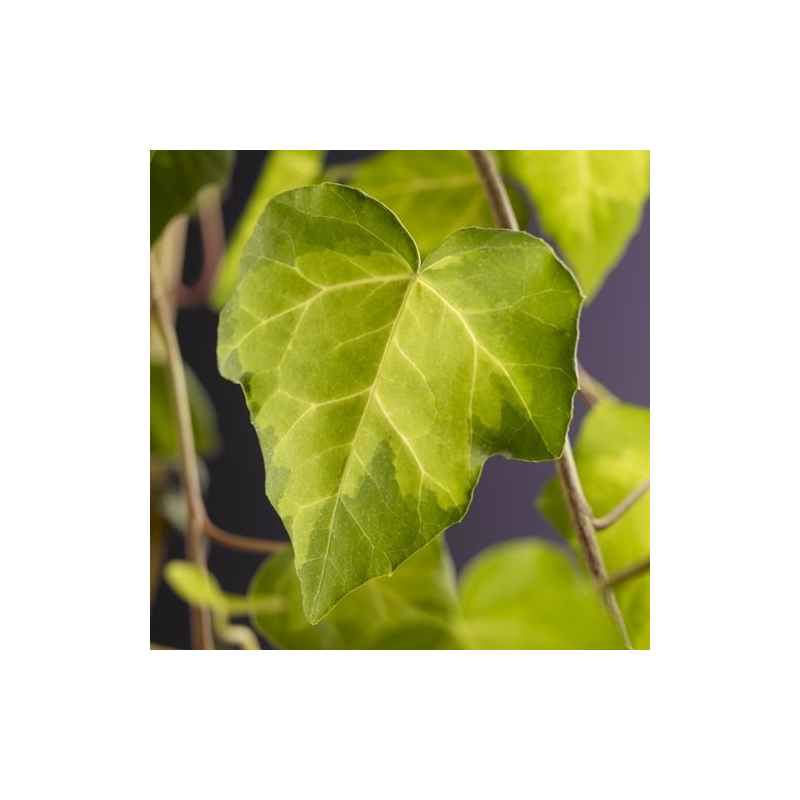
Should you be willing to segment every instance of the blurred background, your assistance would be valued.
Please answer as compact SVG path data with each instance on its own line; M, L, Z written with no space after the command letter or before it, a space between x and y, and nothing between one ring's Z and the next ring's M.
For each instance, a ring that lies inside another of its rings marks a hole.
M240 387L221 378L216 365L217 314L205 307L178 311L177 328L182 354L208 393L216 410L221 446L217 455L207 459L208 483L205 498L210 518L223 529L247 536L288 540L283 524L265 496L263 460ZM649 357L650 255L648 199L640 225L619 265L612 271L596 297L583 309L578 355L585 368L624 401L650 407ZM496 455L487 462L466 518L445 533L457 570L488 545L512 538L536 536L561 541L559 537L536 510L534 501L543 486L553 475L552 462L534 464L507 460ZM162 580L151 608L151 642L181 648L189 648L188 608ZM269 151L237 151L231 183L223 199L224 228L229 235L244 208ZM233 551L211 543L207 565L225 590L243 594L264 556ZM184 283L191 284L198 278L203 260L197 220L190 222L184 266ZM326 165L343 164L381 151L328 151ZM167 558L184 558L182 537L174 534L169 539ZM580 396L576 396L572 431L576 431L587 408ZM527 230L536 235L542 235L532 209Z

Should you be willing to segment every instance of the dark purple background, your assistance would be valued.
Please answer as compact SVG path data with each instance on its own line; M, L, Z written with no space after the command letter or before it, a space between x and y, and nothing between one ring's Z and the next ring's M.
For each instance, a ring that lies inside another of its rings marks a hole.
M221 378L215 362L217 315L206 309L179 312L178 333L184 357L209 392L216 408L223 447L221 454L208 462L210 481L206 499L210 517L221 527L243 535L287 539L283 524L264 495L264 470L256 436L251 426L241 388ZM579 357L586 369L626 402L649 406L649 201L638 230L618 267L611 273L601 291L582 313ZM487 462L465 519L448 530L447 539L458 569L487 545L513 537L528 536L556 537L551 528L537 513L533 501L553 473L552 463L531 464L494 457ZM151 641L179 647L189 647L187 607L162 583L151 613ZM226 230L230 233L249 196L267 151L239 151L224 209ZM209 554L209 567L227 591L243 593L263 557L241 553L212 545ZM190 284L197 276L202 258L196 223L191 224L187 249L185 279ZM375 151L330 151L327 164L345 162ZM183 558L182 541L173 535L169 558ZM576 431L586 407L578 396L572 430ZM527 230L540 234L534 216Z

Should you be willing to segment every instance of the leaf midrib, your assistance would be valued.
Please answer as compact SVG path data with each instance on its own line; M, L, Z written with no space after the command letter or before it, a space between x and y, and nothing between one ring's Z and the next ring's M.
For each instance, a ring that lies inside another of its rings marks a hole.
M409 283L398 311L375 375L371 389L352 439L351 447L348 451L343 470L339 482L334 506L327 529L327 540L322 569L314 599L311 605L311 614L314 616L328 565L333 528L346 477L349 469L357 440L364 420L375 395L376 388L379 382L382 369L391 346L404 310L413 288L419 276L419 272L415 272L409 276Z
M535 417L503 362L499 359L479 340L463 315L433 286L428 281L420 280L426 267L424 266L418 271L408 276L408 286L395 318L363 410L356 427L340 478L334 506L327 529L326 551L322 558L323 565L314 598L310 607L312 616L315 612L327 569L335 521L345 482L363 423L374 399L385 361L394 341L397 329L408 301L417 282L436 296L440 302L458 318L472 341L473 347L473 369L471 393L474 389L477 367L477 350L482 350L500 369L520 401L546 450L550 453L550 448L537 423ZM470 398L470 428L472 428L472 398ZM420 464L421 480L427 475ZM391 418L381 409L384 416L391 425ZM471 430L470 435L470 455L473 445ZM353 517L344 502L343 507Z

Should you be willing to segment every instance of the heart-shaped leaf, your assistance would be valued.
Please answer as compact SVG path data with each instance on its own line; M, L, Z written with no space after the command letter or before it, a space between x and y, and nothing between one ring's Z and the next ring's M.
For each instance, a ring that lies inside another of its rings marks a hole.
M221 374L242 384L265 459L268 497L281 515L292 538L306 613L312 622L318 621L345 595L372 577L386 575L464 514L485 459L495 453L527 460L551 459L560 455L571 416L580 292L572 276L546 243L525 233L471 228L451 234L420 266L416 245L395 216L384 205L349 187L326 183L285 193L270 201L243 255L237 288L220 317L218 356Z

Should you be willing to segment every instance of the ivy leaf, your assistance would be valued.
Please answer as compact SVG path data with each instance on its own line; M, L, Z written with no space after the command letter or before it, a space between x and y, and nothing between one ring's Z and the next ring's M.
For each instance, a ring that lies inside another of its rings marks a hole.
M279 193L316 182L322 174L324 154L323 150L275 150L267 157L259 177L242 214L229 240L226 252L209 299L209 305L218 312L229 298L235 286L238 274L239 263L244 247L254 230L259 217L268 201Z
M249 595L256 604L264 597L283 597L286 606L281 611L252 614L253 624L274 644L285 649L618 649L622 644L595 589L563 550L536 538L513 541L487 549L468 565L456 598L451 564L442 536L404 563L393 576L374 579L350 594L321 622L312 627L303 612L300 585L288 551L266 561L251 583Z
M483 187L472 161L464 150L443 151L388 151L368 160L358 168L351 183L371 196L382 202L401 218L418 245L421 256L426 257L449 234L458 229L472 226L493 227L493 220ZM512 200L519 219L528 214L523 198L511 189Z
M619 403L600 403L592 408L585 418L575 448L576 465L589 503L597 518L611 511L650 476L650 423L649 410ZM648 491L608 529L598 532L598 538L608 571L612 574L634 564L650 554L650 507ZM621 584L615 590L634 645L638 649L649 649L649 574ZM572 539L574 535L558 484L554 479L544 488L537 502L540 512L564 535Z
M151 151L150 172L150 241L151 247L170 220L176 215L190 211L193 207L196 195L201 188L209 184L227 185L233 162L233 151L167 150Z
M525 233L472 228L453 233L420 265L415 243L394 215L382 204L351 188L331 183L287 192L270 201L242 257L238 286L220 318L218 356L221 374L242 384L265 460L267 495L282 517L292 538L307 617L315 623L349 592L371 578L388 574L443 530L463 517L485 459L496 453L527 460L555 459L562 451L576 386L575 352L580 294L573 278L546 243Z
M263 593L256 599L224 592L213 575L190 562L182 560L171 560L164 566L164 579L177 595L187 603L197 606L207 608L224 617L246 614L252 611L263 613L279 612L285 608L286 602L283 597Z
M164 566L164 577L166 581L176 594L188 603L217 610L225 610L226 606L224 593L216 579L212 574L187 561L179 560L171 560Z
M283 609L274 612L254 611L251 622L272 642L283 649L377 649L381 641L390 641L393 636L407 636L408 629L433 629L446 637L449 620L455 612L456 602L452 564L443 544L438 539L423 548L399 568L393 576L372 580L344 598L326 618L314 626L309 623L303 610L300 583L293 565L292 553L288 550L267 559L252 580L248 594L256 608L264 597L282 597L285 602ZM414 636L412 640L415 649L419 640Z
M617 649L623 646L597 592L562 550L542 540L520 539L492 547L480 554L467 568L462 578L460 595L463 618L461 635L473 648L486 649Z
M609 271L618 263L631 237L638 228L644 202L649 194L649 151L643 150L567 150L563 151L503 151L504 168L527 188L532 197L545 232L554 239L565 260L575 271L588 298L597 292Z
M150 453L167 457L175 457L178 453L178 440L171 400L166 365L151 363L150 368ZM211 455L219 449L219 438L215 411L210 397L191 369L184 364L190 408L191 420L197 452L201 455Z

